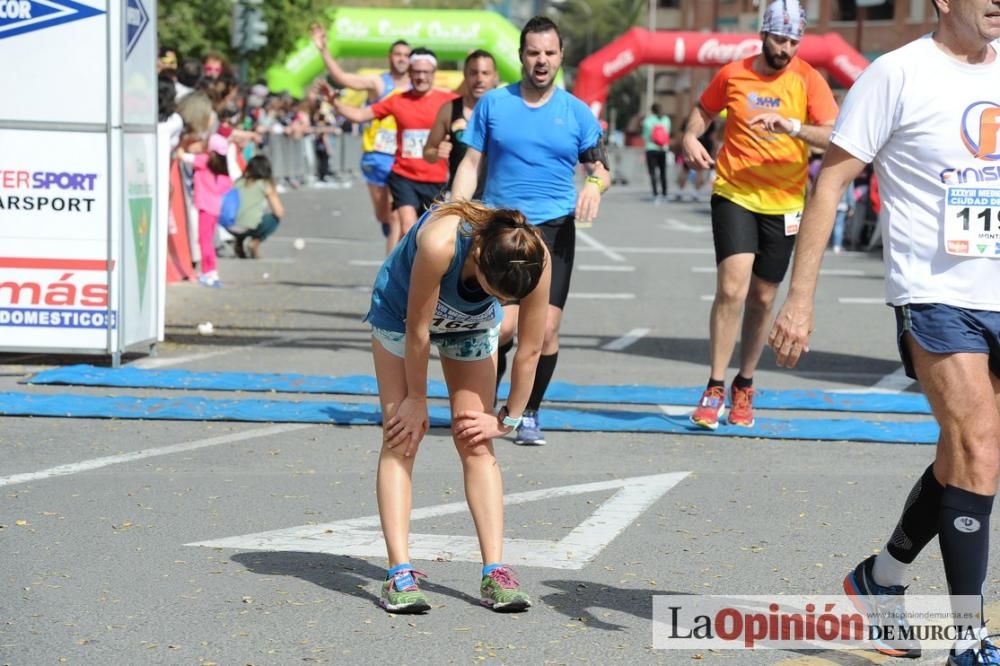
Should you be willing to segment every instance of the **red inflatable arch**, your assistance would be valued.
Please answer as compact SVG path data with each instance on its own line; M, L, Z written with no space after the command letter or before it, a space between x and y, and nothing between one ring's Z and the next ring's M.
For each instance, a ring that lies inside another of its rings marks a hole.
M579 65L574 94L588 104L595 114L600 117L612 82L640 65L649 64L696 67L714 67L759 53L761 48L760 36L752 34L650 31L640 28L632 28L615 41L584 59ZM824 35L806 35L802 38L798 55L813 66L825 69L841 84L849 87L870 63L838 34L829 33Z

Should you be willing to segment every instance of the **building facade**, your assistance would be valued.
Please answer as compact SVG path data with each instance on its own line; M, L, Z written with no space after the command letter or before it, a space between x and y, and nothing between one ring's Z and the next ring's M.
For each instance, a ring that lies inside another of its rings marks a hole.
M813 33L836 32L870 60L931 31L936 24L936 16L931 0L886 0L879 6L859 8L854 0L801 0L808 17L807 31ZM657 3L654 26L658 30L672 30L757 33L761 8L756 0L650 0ZM714 71L657 67L655 71L654 90L655 99L674 120L678 127L711 77ZM647 99L642 110L647 110L651 101Z

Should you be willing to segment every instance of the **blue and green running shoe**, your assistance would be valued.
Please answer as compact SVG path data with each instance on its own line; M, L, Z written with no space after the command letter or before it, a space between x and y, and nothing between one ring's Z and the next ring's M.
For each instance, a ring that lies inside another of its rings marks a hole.
M427 578L426 574L410 569L402 569L389 577L383 582L380 598L380 604L383 609L390 612L404 614L412 614L425 612L429 610L430 606L425 596L418 586L417 577Z

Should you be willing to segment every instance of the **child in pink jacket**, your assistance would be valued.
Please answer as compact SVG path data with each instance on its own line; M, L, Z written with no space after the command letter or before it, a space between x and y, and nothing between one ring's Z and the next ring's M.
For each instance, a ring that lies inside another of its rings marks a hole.
M201 252L201 258L199 283L206 286L221 287L217 268L217 257L214 244L215 227L219 216L222 198L232 188L232 181L229 175L227 162L228 142L224 137L218 134L212 134L208 141L208 152L199 154L181 153L181 159L194 167L193 186L195 207L198 211L198 239Z

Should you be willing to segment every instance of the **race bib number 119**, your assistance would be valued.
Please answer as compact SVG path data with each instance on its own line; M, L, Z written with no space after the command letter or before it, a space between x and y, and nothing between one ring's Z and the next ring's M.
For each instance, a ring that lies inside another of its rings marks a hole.
M952 187L947 188L944 227L947 254L962 256L1000 258L1000 188L980 187Z

